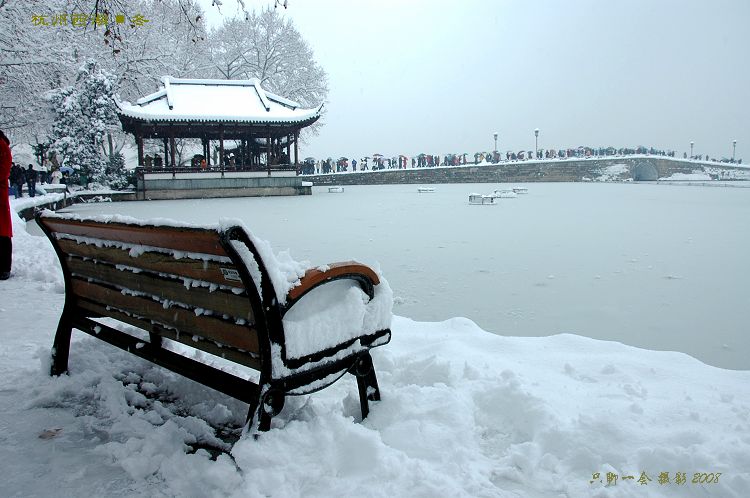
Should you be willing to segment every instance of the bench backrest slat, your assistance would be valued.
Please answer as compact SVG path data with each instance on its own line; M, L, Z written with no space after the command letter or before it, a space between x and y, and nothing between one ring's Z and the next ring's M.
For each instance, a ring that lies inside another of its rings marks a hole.
M127 269L119 269L115 266L93 260L84 260L77 257L69 257L67 262L72 275L88 278L117 287L154 296L163 302L167 301L183 303L193 307L208 310L220 315L226 315L244 320L250 325L254 322L251 307L247 297L234 294L230 291L218 289L213 291L206 287L187 287L182 281L144 272L136 273Z
M124 294L119 290L83 280L74 277L71 281L72 290L76 296L93 302L107 305L117 310L138 316L155 322L166 328L174 328L185 333L190 336L197 335L226 345L257 354L259 350L257 332L245 325L238 325L213 316L198 315L192 310L175 306L168 308L164 308L163 304L147 297Z
M158 247L172 250L226 256L226 253L222 246L217 231L203 229L161 226L155 231L153 226L145 226L116 223L104 223L89 221L68 220L57 218L45 218L44 222L48 228L55 232L65 233L73 235L98 239L123 242L130 244Z
M147 251L139 255L137 259L137 266L145 270L176 275L244 290L244 286L241 281L233 278L227 278L226 274L234 274L237 268L230 262L224 262L212 260L193 259L188 257L177 259L169 254L157 252ZM59 246L64 253L82 257L108 261L112 263L130 266L136 265L136 261L127 250L116 247L99 247L95 245L79 243L73 240L61 238L57 241Z

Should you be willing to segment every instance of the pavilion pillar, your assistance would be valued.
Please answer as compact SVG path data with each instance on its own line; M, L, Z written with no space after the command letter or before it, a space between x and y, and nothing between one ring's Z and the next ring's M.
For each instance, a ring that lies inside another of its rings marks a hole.
M220 129L219 139L220 143L219 154L219 160L221 172L221 176L223 179L224 175L225 160L224 155L224 130L223 125Z
M298 153L298 149L299 131L295 131L294 136L294 163L297 168L299 166Z
M207 167L210 167L211 163L210 144L210 138L206 138L206 161Z
M171 135L169 139L170 151L170 161L171 167L174 171L176 163L175 159L175 139L174 135Z
M271 158L273 146L273 141L272 137L268 136L267 168L267 172L268 176L271 176Z
M292 135L288 133L287 137L287 141L286 154L288 163L291 163L291 143Z
M138 152L138 166L140 167L144 167L144 146L143 139L142 135L138 134L136 137L137 146Z
M169 161L168 146L168 138L164 136L163 140L164 148L164 153L163 168L166 168Z
M250 169L254 169L257 162L255 158L255 151L250 145L250 141L251 139L254 143L255 141L254 137L250 139L248 139L246 144L245 145L247 152L247 156L250 160Z

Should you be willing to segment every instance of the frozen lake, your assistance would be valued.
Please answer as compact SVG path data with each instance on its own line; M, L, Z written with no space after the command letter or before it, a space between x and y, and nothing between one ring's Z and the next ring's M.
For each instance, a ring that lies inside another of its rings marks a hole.
M241 218L257 235L270 241L276 251L290 248L293 257L319 264L352 258L381 267L396 295L395 313L422 321L439 321L456 316L468 317L490 332L511 336L543 336L566 332L653 349L682 351L714 366L750 370L750 220L750 189L640 184L528 184L530 193L514 199L500 199L497 206L468 205L469 192L488 193L502 185L476 184L435 185L435 193L417 193L417 185L373 186L346 186L344 193L329 193L327 188L313 188L313 196L83 204L66 209L83 214L120 213L142 218L165 217L198 223L216 223L219 217Z

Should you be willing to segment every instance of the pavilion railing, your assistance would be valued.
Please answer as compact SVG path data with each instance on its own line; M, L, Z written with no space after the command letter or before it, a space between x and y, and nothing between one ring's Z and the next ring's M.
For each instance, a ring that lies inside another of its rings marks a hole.
M205 167L185 165L172 167L140 167L136 168L137 174L152 173L162 173L166 174L177 173L226 173L241 172L268 173L269 175L275 172L295 172L299 175L301 164L280 164L268 166L269 165L241 166L221 166L212 164Z

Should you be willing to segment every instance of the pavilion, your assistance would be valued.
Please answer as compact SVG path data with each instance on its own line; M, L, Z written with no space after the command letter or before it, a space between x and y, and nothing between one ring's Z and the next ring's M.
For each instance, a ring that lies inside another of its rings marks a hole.
M163 86L159 91L139 99L136 103L118 102L118 113L124 131L134 134L138 147L138 162L140 167L144 167L144 139L162 139L164 146L164 165L175 168L175 138L192 138L201 139L207 164L211 164L211 141L219 141L219 167L225 165L224 140L241 140L242 156L237 159L241 166L258 168L280 163L283 149L286 148L287 164L291 164L290 146L294 145L294 165L299 164L297 144L300 130L311 125L320 118L322 105L314 109L303 109L298 103L264 90L258 79L244 80L182 79L165 76L162 80Z
M258 79L244 80L182 79L164 76L160 90L137 100L135 104L123 101L117 103L119 117L124 131L135 136L138 152L139 177L151 173L171 173L174 180L179 172L202 173L220 172L223 180L226 172L266 172L269 177L272 171L295 173L299 170L299 155L298 144L300 131L316 122L320 117L323 105L309 109L303 108L296 102L264 90ZM175 140L179 138L200 139L204 152L197 157L206 160L184 167L177 166ZM144 155L144 140L160 140L163 147L163 158L160 153L153 159ZM218 164L212 164L212 148L218 141ZM224 141L234 141L235 146L228 155Z

